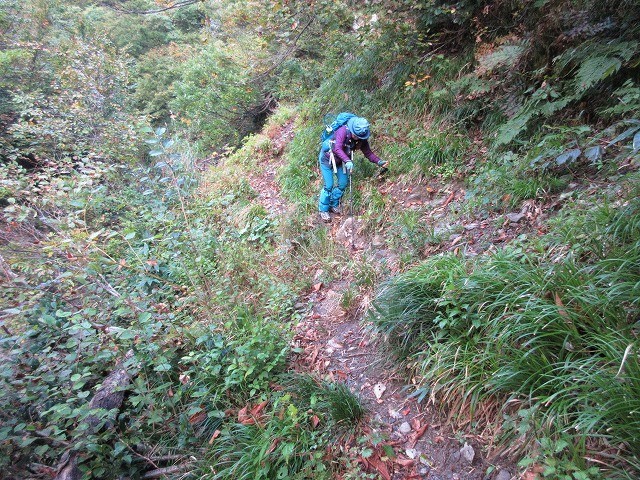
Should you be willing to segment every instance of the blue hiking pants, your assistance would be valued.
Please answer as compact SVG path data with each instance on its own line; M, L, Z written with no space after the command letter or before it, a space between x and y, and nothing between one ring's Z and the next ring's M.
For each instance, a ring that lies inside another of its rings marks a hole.
M345 172L342 165L338 166L336 174L333 171L332 166L326 164L321 159L319 163L324 184L319 196L319 203L318 207L320 212L325 212L329 211L330 207L337 207L347 187L349 178L348 173ZM337 176L337 183L334 182L334 175Z

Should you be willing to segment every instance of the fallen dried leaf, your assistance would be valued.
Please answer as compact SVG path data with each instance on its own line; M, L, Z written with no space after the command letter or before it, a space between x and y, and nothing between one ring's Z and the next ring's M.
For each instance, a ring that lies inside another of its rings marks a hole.
M279 443L281 439L279 438L275 438L277 439L274 439L267 452L266 453L267 455L273 452Z
M323 284L324 283L320 282L313 285L313 291L316 292L317 292L322 288Z
M238 422L244 425L248 425L256 423L254 418L249 415L248 416L247 410L248 412L248 405L238 411L238 416L237 414Z
M560 295L556 292L554 295L555 303L558 308L558 312L564 319L568 319L569 316L561 299Z
M319 348L320 347L316 346L309 360L309 361L310 364L314 364L319 353Z
M426 425L414 430L417 430L409 436L409 440L408 443L411 448L414 448L417 442L424 434L428 428L428 424L424 424Z
M319 417L317 415L313 415L311 419L311 421L313 428L315 428L319 425L320 421Z
M453 199L455 195L455 191L453 192L451 192L451 193L447 198L442 204L441 207L446 207Z
M189 419L189 423L193 425L203 422L207 417L207 415L205 411L199 411L192 415L191 415Z
M215 439L219 436L221 432L220 430L216 430L211 437L208 443L211 445Z
M368 460L372 467L386 480L391 480L391 476L388 468L385 462L376 454L373 454Z
M347 379L348 377L348 373L341 370L336 370L334 373L339 379L343 381Z
M265 400L251 410L251 414L255 417L257 417L261 414L260 413L265 407L268 403L268 400Z
M405 457L402 457L398 456L395 460L395 462L404 467L408 467L412 466L415 462L416 461Z
M381 399L382 396L386 389L386 385L379 383L373 387L374 396L375 395L378 400Z

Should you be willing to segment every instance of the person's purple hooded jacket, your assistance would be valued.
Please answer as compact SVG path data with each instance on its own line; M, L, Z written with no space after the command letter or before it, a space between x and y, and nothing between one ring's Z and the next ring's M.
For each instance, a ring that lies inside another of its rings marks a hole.
M380 162L380 158L376 155L372 151L367 140L358 139L357 137L350 132L346 125L343 125L336 130L332 149L334 153L337 167L338 166L351 160L349 155L351 150L360 149L365 157L372 163L377 164ZM323 163L330 165L329 151L326 151L322 159Z

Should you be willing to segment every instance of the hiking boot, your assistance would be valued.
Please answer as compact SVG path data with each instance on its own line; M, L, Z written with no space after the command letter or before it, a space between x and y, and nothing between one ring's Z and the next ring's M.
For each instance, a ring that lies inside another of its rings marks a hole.
M337 206L335 207L330 207L329 211L337 215L342 215L342 210L341 206Z
M320 218L323 222L330 222L331 220L329 213L330 212L319 212Z

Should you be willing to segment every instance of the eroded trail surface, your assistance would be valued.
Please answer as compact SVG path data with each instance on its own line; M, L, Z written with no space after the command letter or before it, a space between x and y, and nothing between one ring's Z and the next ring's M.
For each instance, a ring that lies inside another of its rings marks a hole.
M313 372L336 381L344 382L361 398L368 412L363 430L370 438L382 440L368 457L358 459L365 471L375 472L383 479L485 479L486 464L479 454L480 450L473 440L457 436L431 407L420 404L410 396L411 390L399 373L392 357L385 349L381 339L361 317L362 307L353 315L340 308L340 301L351 280L351 272L345 272L343 277L328 285L316 284L306 300L313 306L310 313L297 325L294 344L302 352L295 360L294 368L299 371ZM396 457L388 456L390 446Z
M369 445L371 454L356 457L363 470L384 479L468 480L487 479L509 480L515 469L494 464L488 473L489 462L483 458L480 439L455 431L427 400L419 404L411 395L412 389L392 357L385 349L383 340L363 318L370 299L362 298L358 307L345 311L341 306L341 298L353 280L353 272L344 269L339 277L328 284L320 283L321 271L315 272L313 287L301 303L309 306L308 312L296 327L293 345L299 353L292 359L291 368L299 372L312 373L347 384L361 399L368 411L361 429L362 435L381 441ZM464 196L464 191L454 184L446 185L427 184L406 186L387 179L380 190L387 200L404 209L429 209L434 229L451 230L446 223L447 209L452 202ZM527 211L514 213L513 221L497 226L489 219L474 221L462 226L444 242L423 254L430 255L440 251L464 248L467 253L473 255L516 236L523 227L519 221L529 219L529 229L537 219ZM364 238L359 233L360 224L357 217L334 217L331 227L332 237L349 248L354 256L366 255L367 261L382 262L393 272L397 265L397 255L391 250L386 250L382 238ZM282 215L289 209L279 194L275 166L280 163L275 159L249 179L263 206L274 215ZM294 135L291 123L282 128L274 144L274 157L279 156L285 144ZM357 438L345 439L344 448L355 447Z

